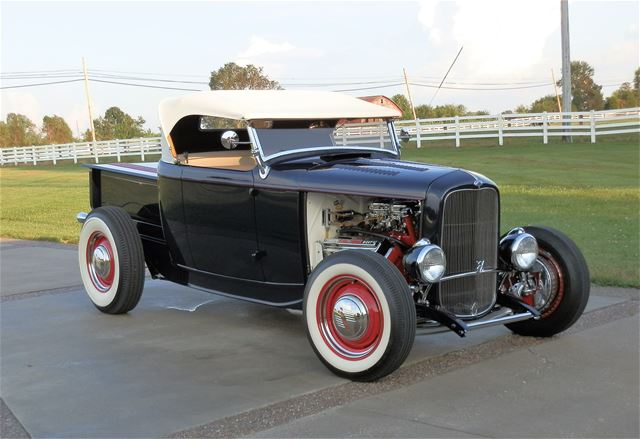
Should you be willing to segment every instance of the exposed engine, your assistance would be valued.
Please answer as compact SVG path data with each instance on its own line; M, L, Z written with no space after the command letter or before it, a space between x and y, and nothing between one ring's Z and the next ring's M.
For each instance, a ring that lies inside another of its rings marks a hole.
M336 235L327 237L322 243L323 253L325 257L337 251L349 249L366 249L383 253L396 265L401 266L401 260L405 249L412 246L416 241L416 228L419 227L417 220L420 212L420 202L373 199L368 202L366 211L360 212L350 209L345 209L342 200L335 200L333 208L323 210L322 214L323 224L328 235L330 235L330 230L336 230Z

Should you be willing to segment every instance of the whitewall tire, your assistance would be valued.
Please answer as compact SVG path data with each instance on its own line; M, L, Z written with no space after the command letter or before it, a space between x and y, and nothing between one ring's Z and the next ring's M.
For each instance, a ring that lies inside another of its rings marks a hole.
M120 208L108 206L95 209L85 220L79 237L78 256L80 272L85 289L91 301L100 311L111 314L119 314L128 312L136 306L141 296L144 284L144 254L140 237L135 225L126 212Z
M408 285L400 272L382 256L374 252L346 250L334 254L324 259L316 268L308 280L305 291L303 309L309 340L318 357L331 370L340 376L359 381L369 381L381 378L397 369L404 362L414 342L416 320L415 307Z

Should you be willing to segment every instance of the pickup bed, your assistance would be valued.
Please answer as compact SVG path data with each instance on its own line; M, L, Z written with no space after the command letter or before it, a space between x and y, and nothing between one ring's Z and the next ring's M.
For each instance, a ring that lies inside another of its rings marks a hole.
M153 277L168 270L177 275L167 264L169 253L163 230L160 216L158 186L157 163L132 163L92 164L86 165L90 170L90 203L92 210L105 206L113 206L122 208L128 213L136 225L145 251L145 261L149 270ZM181 276L175 276L173 280L178 281Z

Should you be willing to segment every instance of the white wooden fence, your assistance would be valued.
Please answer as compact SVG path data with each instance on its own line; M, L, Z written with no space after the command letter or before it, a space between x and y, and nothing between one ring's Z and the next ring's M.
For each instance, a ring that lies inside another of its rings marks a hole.
M416 141L418 149L430 141L454 140L455 147L459 147L463 139L477 139L496 138L498 145L503 145L505 138L522 137L542 137L542 143L547 144L550 137L569 136L573 137L586 136L595 144L597 137L615 134L640 133L640 107L627 109L585 112L521 114L506 114L479 116L460 116L445 118L406 120L397 121L396 126L399 136L408 135L410 140ZM0 148L0 165L38 164L40 162L51 162L55 165L58 161L88 159L98 162L102 158L115 158L119 161L126 156L139 156L143 162L146 156L161 153L160 137L64 144L5 148ZM361 124L359 128L355 125L349 125L346 143L355 142L357 137L372 137L371 126L380 124ZM383 139L381 134L380 143L389 138Z
M599 136L615 134L640 133L640 108L627 108L629 109L582 112L506 114L479 116L459 116L446 118L406 120L396 122L396 128L407 133L417 144L419 149L424 142L443 140L454 140L456 148L461 145L461 140L467 139L498 138L498 145L503 145L504 138L523 137L540 137L545 145L550 137L568 136L572 137L587 136L593 144Z
M143 162L148 155L161 154L160 137L145 138L91 142L45 145L5 148L0 148L0 165L15 164L31 164L36 165L40 162L51 162L56 165L58 161L73 160L75 164L82 159L89 159L98 162L102 159L115 157L118 161L127 156L139 156Z

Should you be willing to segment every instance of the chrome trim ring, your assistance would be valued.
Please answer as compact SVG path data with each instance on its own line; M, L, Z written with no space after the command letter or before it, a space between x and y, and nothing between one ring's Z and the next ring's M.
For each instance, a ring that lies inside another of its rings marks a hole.
M340 275L331 279L322 287L319 299L316 304L316 315L319 332L326 346L342 359L351 360L360 360L369 356L377 347L380 342L384 326L381 306L376 293L366 282L356 276L346 275Z
M100 232L94 232L88 239L86 250L86 261L87 269L91 282L96 289L102 293L109 291L113 285L115 274L115 259L113 255L113 250L109 241L105 235Z
M554 258L548 252L541 250L538 257L535 262L532 269L533 272L539 272L539 276L537 284L537 288L533 296L533 306L545 317L551 314L560 302L556 299L561 299L564 291L564 282L560 268Z

